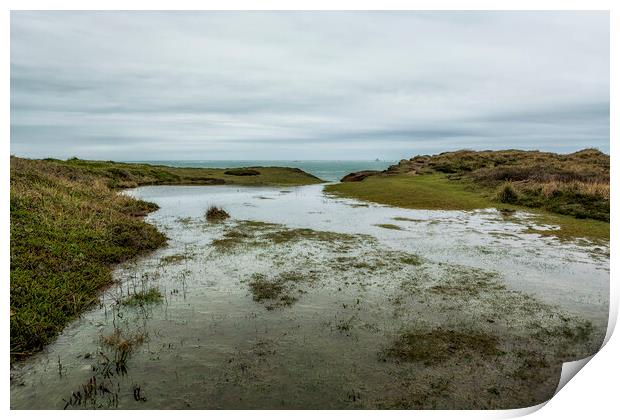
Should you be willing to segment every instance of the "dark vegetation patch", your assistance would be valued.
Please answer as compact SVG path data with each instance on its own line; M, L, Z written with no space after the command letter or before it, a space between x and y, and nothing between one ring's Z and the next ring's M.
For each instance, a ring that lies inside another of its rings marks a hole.
M260 232L272 229L277 229L279 225L254 221L241 221L233 226L227 226L222 237L212 241L212 245L220 252L231 252L241 246L254 246L260 244L259 238Z
M264 304L266 310L271 310L281 307L289 306L296 302L304 291L300 288L303 284L307 284L315 280L315 276L295 271L286 271L270 277L263 274L257 273L253 274L248 284L254 301Z
M418 328L410 328L398 336L388 348L383 351L382 358L391 359L403 362L421 362L427 364L437 364L454 357L459 358L475 355L483 357L490 357L502 355L498 348L499 340L496 336L475 331L470 331L447 329L439 327L434 329Z
M510 377L519 381L526 382L536 381L540 382L545 379L546 373L551 366L545 354L529 350L517 350L515 353L516 358L521 361L512 372L508 373Z
M497 280L497 274L493 272L476 269L463 270L456 267L448 267L438 282L428 287L428 289L431 293L454 298L462 298L467 299L479 296L482 293L488 293L494 291L506 290L505 286Z
M189 256L186 254L173 254L175 255L171 255L165 256L160 258L160 264L164 265L173 264L186 260Z
M179 217L175 220L185 226L187 226L191 225L192 221L192 218L190 217Z
M122 302L124 305L131 306L142 306L146 305L159 303L163 301L163 296L159 290L159 289L153 287L146 290L137 292L124 299Z
M269 231L262 235L263 238L275 244L280 244L304 240L324 242L329 242L336 241L346 243L352 243L360 240L360 235L355 235L324 231L319 231L311 229L300 228L296 229L287 228L283 228L273 231Z
M415 222L427 222L430 220L419 219L415 219L406 217L402 217L398 216L399 217L395 217L392 219L396 221Z
M237 247L244 246L263 246L271 244L277 245L302 241L302 240L334 243L344 246L358 242L363 237L360 235L354 235L323 231L318 231L311 229L302 229L288 228L282 225L255 221L241 221L233 226L227 226L222 238L216 239L211 243L219 252L233 252Z
M210 206L206 212L205 217L208 221L213 222L217 222L222 221L229 218L230 216L226 211L216 206Z
M569 319L563 316L561 317L564 322L551 326L536 325L536 329L535 336L542 340L550 336L557 337L561 337L571 341L579 343L586 342L591 336L594 331L592 323L586 320L574 323L568 323Z
M566 313L527 294L509 289L503 284L497 273L456 265L439 264L426 266L401 281L401 289L389 301L394 305L395 315L405 320L403 329L379 351L380 360L397 363L419 363L418 375L427 372L439 378L447 379L452 389L458 389L464 399L448 401L456 407L488 407L504 408L531 405L547 400L553 395L563 362L585 357L597 351L604 337L604 329L596 329L590 321ZM448 403L440 395L430 401L419 401L418 408ZM414 321L421 313L430 325ZM470 381L472 375L476 376L476 386L472 387Z
M423 263L422 259L417 255L401 251L381 250L382 251L366 252L360 255L352 256L349 255L336 257L327 262L330 268L339 272L346 272L352 269L359 270L369 273L379 272L383 271L387 272L400 270L405 266L418 266Z
M374 226L380 227L385 229L394 230L403 230L400 226L392 224L378 224Z
M224 173L228 175L241 176L253 176L260 175L260 173L258 170L247 168L233 168L235 169L230 169L225 171Z
M503 185L500 190L497 199L503 203L516 204L518 200L518 196L510 183Z
M422 260L419 256L412 254L408 254L402 253L398 258L400 262L406 265L411 265L415 266L420 265L422 264Z

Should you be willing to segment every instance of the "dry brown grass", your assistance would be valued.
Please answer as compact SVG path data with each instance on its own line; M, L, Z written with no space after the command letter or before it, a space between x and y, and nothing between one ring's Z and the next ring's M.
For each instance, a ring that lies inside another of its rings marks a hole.
M534 151L507 150L497 151L474 151L464 150L433 155L416 156L411 159L402 161L388 170L386 175L403 174L426 174L436 172L447 174L452 179L466 178L487 189L496 190L499 201L548 210L552 212L586 218L609 221L610 175L610 156L595 149L585 149L571 154L562 154Z
M216 206L213 206L209 207L205 214L206 219L209 221L222 221L229 218L230 216L226 211Z

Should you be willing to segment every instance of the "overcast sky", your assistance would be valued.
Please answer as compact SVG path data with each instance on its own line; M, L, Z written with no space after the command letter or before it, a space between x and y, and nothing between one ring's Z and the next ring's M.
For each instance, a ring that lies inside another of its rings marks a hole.
M20 156L127 160L214 159L394 159L463 148L486 149L517 148L568 152L591 146L609 152L609 17L605 12L141 12L11 12L11 153Z

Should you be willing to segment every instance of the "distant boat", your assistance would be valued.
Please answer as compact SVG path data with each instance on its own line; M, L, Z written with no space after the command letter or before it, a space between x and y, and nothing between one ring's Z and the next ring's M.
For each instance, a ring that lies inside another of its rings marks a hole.
M375 161L378 162L381 160L378 158L376 158Z

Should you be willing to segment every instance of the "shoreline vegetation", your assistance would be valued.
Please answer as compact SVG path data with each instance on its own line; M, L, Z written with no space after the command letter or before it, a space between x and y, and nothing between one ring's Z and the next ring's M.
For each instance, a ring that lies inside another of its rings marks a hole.
M144 216L157 209L157 205L119 194L119 190L145 185L242 185L293 186L324 183L320 179L297 168L265 167L223 169L205 168L179 168L155 165L82 160L75 158L65 161L54 159L33 160L11 156L10 215L11 219L10 330L11 360L26 357L43 348L72 320L97 301L101 291L112 283L112 270L114 265L154 250L166 244L166 237L154 227L143 220ZM591 148L568 155L510 150L494 152L451 152L433 156L419 156L405 160L383 172L365 171L349 175L340 183L326 186L325 191L332 194L401 207L423 209L464 210L493 207L510 211L517 209L534 209L540 223L560 225L561 231L531 231L569 238L582 237L609 240L609 156Z
M153 226L142 220L143 216L157 209L157 205L117 193L122 189L146 185L270 185L289 186L322 183L320 179L295 168L268 167L239 169L185 168L82 160L75 158L64 161L53 159L36 160L12 157L10 164L10 248L11 262L10 285L10 344L11 360L26 357L43 348L72 320L96 302L101 291L112 283L112 270L114 265L157 249L166 243L166 237Z
M610 199L610 156L594 149L585 149L571 154L561 154L532 151L509 150L497 151L464 151L447 152L436 155L420 155L407 160L403 160L384 171L361 171L344 176L341 183L326 186L325 191L334 195L406 208L433 210L470 210L493 207L510 212L517 210L526 210L535 214L535 223L560 226L560 230L529 230L534 233L556 236L561 239L585 238L597 240L609 240Z

